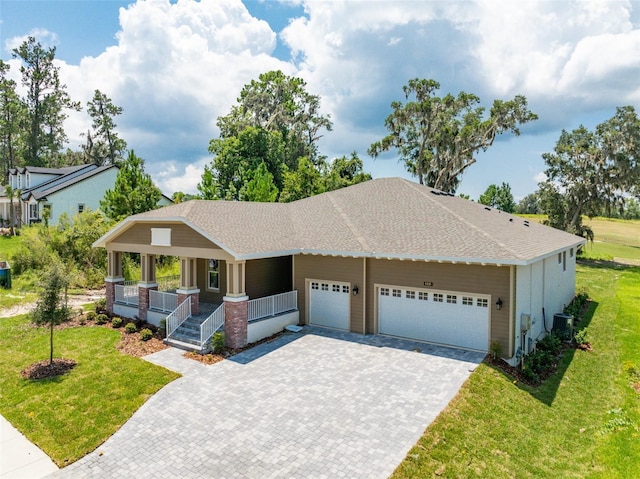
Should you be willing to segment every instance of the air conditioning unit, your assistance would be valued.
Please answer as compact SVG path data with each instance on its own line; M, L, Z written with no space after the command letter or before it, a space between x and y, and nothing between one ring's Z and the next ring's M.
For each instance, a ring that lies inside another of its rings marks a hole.
M573 333L573 315L561 313L556 313L558 314L554 314L553 327L552 331L561 335L568 334L570 338Z

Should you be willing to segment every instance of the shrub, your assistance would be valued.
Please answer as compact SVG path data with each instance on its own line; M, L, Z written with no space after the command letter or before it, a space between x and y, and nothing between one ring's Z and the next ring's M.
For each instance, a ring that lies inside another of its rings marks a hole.
M580 345L588 343L588 329L589 328L585 327L573 335L577 345Z
M223 332L217 331L212 337L210 341L210 347L213 353L217 353L221 352L224 348L225 344L225 336Z
M550 333L536 343L536 349L548 352L552 355L557 355L561 351L562 347L562 341L560 337L555 333Z
M86 315L86 319L90 321L94 321L96 319L97 315L98 314L94 311L88 311Z
M78 319L78 323L81 325L85 325L86 324L86 320L84 316L80 316Z
M131 334L136 332L137 331L137 327L136 326L133 322L128 322L125 327L125 331L127 334Z
M98 314L95 319L95 323L98 325L102 325L107 323L108 319L108 316L105 314Z
M149 328L145 328L140 331L140 339L143 341L147 341L153 337L153 333Z
M166 336L166 319L162 319L159 321L159 325L158 330L161 337L161 338L165 338Z
M106 311L106 298L102 298L97 300L94 302L95 311L98 313Z
M113 328L120 328L123 324L124 322L122 318L118 317L114 317L111 322Z
M492 341L490 345L489 351L493 359L501 358L502 354L502 346L500 342L496 341Z

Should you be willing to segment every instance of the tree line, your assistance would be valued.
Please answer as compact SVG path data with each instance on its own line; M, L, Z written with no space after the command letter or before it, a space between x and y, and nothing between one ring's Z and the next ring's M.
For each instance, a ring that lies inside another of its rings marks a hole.
M308 92L305 80L271 70L245 85L228 113L217 118L219 137L210 140L208 150L213 159L205 167L195 196L176 191L173 196L176 202L194 198L246 201L291 201L369 180L372 176L363 170L363 162L355 151L330 160L320 152L319 143L324 134L333 128L331 117L321 112L319 96ZM77 162L130 165L121 170L122 178L117 188L105 199L104 210L111 218L118 219L156 205L144 202L136 192L136 184L153 184L143 175L144 161L126 150L128 144L117 135L115 119L123 111L98 89L86 108L92 122L81 152L61 151L67 140L63 126L68 111L81 109L79 103L72 101L58 76L58 69L53 63L56 48L45 49L31 37L13 51L13 56L21 60L22 83L27 93L21 98L16 93L16 85L7 77L8 65L0 61L0 151L4 169L14 166L61 166ZM538 116L529 109L526 98L520 94L509 100L494 100L490 109L484 109L478 96L467 92L439 94L440 84L433 79L410 79L402 89L404 100L391 102L391 111L384 123L389 134L369 146L367 153L374 158L392 150L418 182L454 194L469 167L476 163L480 152L488 150L500 134L520 135L522 125L538 120ZM633 198L640 198L640 163L637 158L640 141L640 123L633 106L618 107L614 116L591 131L582 126L570 132L563 130L553 152L544 153L546 181L540 183L538 192L524 199L548 215L547 224L585 236L590 233L582 224L582 215L633 211ZM522 210L524 205L515 205L508 183L490 186L479 200L508 211Z

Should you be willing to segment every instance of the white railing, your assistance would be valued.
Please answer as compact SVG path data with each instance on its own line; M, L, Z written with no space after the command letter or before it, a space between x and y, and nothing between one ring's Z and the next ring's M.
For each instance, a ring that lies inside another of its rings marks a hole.
M138 289L137 284L133 285L123 285L115 284L115 300L117 303L121 303L129 305L138 305Z
M138 282L138 280L127 280L122 284L125 286L137 286Z
M170 337L171 334L187 319L191 316L191 298L187 297L166 319L166 337Z
M224 316L225 312L224 303L223 303L200 325L200 334L201 346L204 346L214 334L217 331L224 325Z
M158 310L166 312L171 312L175 310L178 304L178 295L174 293L163 292L161 291L149 290L149 308Z
M271 317L284 312L297 310L297 291L292 291L271 296L256 299L248 301L248 321L251 321L267 317Z

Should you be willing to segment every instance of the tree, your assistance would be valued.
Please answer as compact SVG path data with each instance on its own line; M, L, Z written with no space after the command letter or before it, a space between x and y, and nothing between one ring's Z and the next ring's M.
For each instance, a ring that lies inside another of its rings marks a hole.
M274 202L278 195L278 189L274 183L273 175L267 170L266 164L262 161L257 169L253 170L250 180L244 184L240 191L240 198L244 201L269 202Z
M299 159L298 169L285 171L284 176L284 184L279 199L280 202L290 202L319 194L324 191L321 180L321 174L312 162L305 157Z
M177 191L172 194L171 198L174 203L180 203L199 198L198 197L197 195L196 195L185 193L181 191Z
M22 138L22 129L25 119L25 108L20 98L16 92L16 83L6 77L10 67L0 59L0 171L4 173L9 169L18 166L18 155L20 148L20 142Z
M511 213L515 212L516 205L511 192L511 188L509 184L503 182L500 187L492 183L479 198L478 202L485 205L491 206L506 212Z
M547 181L541 184L541 191L545 192L546 211L550 206L549 202L562 200L563 204L553 206L554 211L564 210L564 218L548 219L560 228L581 235L588 233L582 225L582 215L595 216L599 211L623 207L625 195L630 194L640 198L640 121L632 106L618 107L616 113L612 118L598 125L593 132L582 126L570 132L563 130L552 153L544 153L543 157L547 166L545 173Z
M100 203L100 207L106 217L116 221L122 220L128 216L148 211L156 208L162 194L159 188L154 185L150 176L144 172L144 160L136 156L132 149L126 160L120 165L120 169L117 175L113 190L107 190L104 199Z
M363 161L358 157L357 152L353 151L348 159L346 155L335 159L328 165L328 170L323 179L323 191L330 191L360 183L371 179L371 175L363 171Z
M112 100L105 94L99 90L95 90L92 100L87 103L87 111L92 120L93 135L90 130L87 134L87 141L83 148L88 161L100 165L113 164L122 159L126 149L127 144L123 139L119 138L115 129L117 126L113 118L123 113L123 109L113 104Z
M32 320L37 326L45 325L49 325L50 329L50 350L49 365L53 364L53 338L54 326L59 324L67 318L69 314L69 309L66 304L66 292L68 285L68 281L65 275L64 267L61 263L54 261L43 275L41 285L42 291L34 309L31 313Z
M72 102L66 90L66 85L61 84L58 73L59 67L54 66L55 46L45 50L40 43L36 41L34 37L29 37L19 47L13 50L13 57L21 60L23 64L20 69L22 76L22 82L28 91L24 103L26 107L28 127L26 134L26 164L33 166L57 166L57 154L67 139L64 129L64 121L67 117L65 110L70 109L80 111L80 103Z
M284 146L284 162L290 170L297 168L298 158L305 156L313 162L317 160L317 142L321 137L320 130L325 129L331 132L332 126L329 116L320 114L320 97L306 92L306 82L299 78L286 76L282 71L270 71L259 76L258 80L253 80L243 88L237 101L238 105L233 106L229 114L218 118L217 124L220 129L221 138L237 137L246 127L256 127L267 131L280 133Z
M518 214L538 214L542 213L540 205L540 198L539 191L526 195L518 204L515 211Z
M476 162L477 153L488 149L493 143L496 136L509 131L519 136L519 125L535 120L538 116L528 110L526 98L519 95L509 101L495 100L488 118L484 118L485 108L477 106L480 101L476 95L460 92L457 97L449 94L441 98L434 95L441 85L434 80L412 79L403 89L406 100L415 97L414 101L401 102L395 101L391 104L393 111L384 122L390 134L370 146L368 153L375 158L383 152L394 148L398 150L401 159L410 173L418 178L419 182L447 192L455 192L465 170Z

